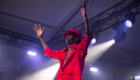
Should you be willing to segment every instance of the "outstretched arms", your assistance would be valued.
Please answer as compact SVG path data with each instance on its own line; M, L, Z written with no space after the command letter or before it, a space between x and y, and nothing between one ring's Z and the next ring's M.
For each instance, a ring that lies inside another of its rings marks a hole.
M37 35L41 41L41 42L45 50L48 46L42 36L43 33L45 28L41 29L41 25L39 23L39 28L37 24L35 24L33 29L36 31Z
M42 44L45 50L44 53L45 55L56 59L60 60L62 56L61 53L61 51L57 50L51 50L46 43L42 36L43 33L45 28L41 29L41 25L39 23L39 27L37 24L35 24L33 29L34 29L37 34L37 35L41 41Z
M83 1L83 8L81 8L82 15L85 21L86 34L89 36L92 36L92 34L89 28L88 20L86 12L86 4L84 0Z

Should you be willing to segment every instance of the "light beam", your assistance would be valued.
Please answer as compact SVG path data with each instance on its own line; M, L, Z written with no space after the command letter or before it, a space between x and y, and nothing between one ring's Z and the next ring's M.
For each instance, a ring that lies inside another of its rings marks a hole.
M87 56L85 60L86 64L93 63L94 62L102 56L111 46L115 43L114 40L111 40L97 45L92 46L88 48L88 52Z
M25 76L19 80L54 80L55 77L59 68L59 63L56 64L48 68L41 70L30 75Z

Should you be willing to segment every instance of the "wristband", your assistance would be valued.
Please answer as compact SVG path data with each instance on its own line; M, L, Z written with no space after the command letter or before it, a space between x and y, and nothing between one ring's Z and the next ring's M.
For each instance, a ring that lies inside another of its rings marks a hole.
M87 21L89 19L86 17L84 17L84 20Z

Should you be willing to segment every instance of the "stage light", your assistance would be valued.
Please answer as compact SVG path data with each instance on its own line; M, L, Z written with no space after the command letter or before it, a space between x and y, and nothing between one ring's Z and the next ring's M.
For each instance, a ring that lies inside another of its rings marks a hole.
M126 20L125 25L130 28L131 26L132 28L132 22L130 20Z
M135 23L135 13L131 11L129 11L129 12L124 14L125 19L128 20L133 24Z
M109 42L112 44L116 43L115 42L115 40L113 39Z
M123 24L122 23L118 23L117 25L112 28L115 30L116 30L116 36L114 37L115 43L117 43L125 39L126 35L126 33L124 31L125 28Z
M96 68L92 67L91 66L90 71L97 72L99 70Z
M99 22L95 23L97 22L94 23L90 25L92 32L92 36L93 38L91 43L95 43L99 38L99 35L101 31L95 26L99 26L97 25L98 23Z
M96 39L94 37L91 42L92 44L96 43Z
M115 43L117 43L125 39L126 37L126 33L124 31L126 27L127 26L128 27L132 27L133 23L134 25L135 19L135 15L132 11L128 11L130 12L124 14L125 20L126 18L125 24L126 26L124 26L124 23L117 23L116 26L113 26L113 29L116 30L117 33L115 37L114 36Z
M31 51L28 51L28 55L36 56L36 53Z
M140 76L136 76L135 79L140 79Z
M126 37L126 33L124 32L119 32L121 33L117 33L117 34L114 38L115 43L117 43L125 39Z

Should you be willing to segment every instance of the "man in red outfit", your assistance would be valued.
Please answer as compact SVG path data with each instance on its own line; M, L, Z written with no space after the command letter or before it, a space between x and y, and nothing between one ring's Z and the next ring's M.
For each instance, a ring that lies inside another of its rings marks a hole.
M37 35L41 41L43 46L45 50L44 53L45 55L59 60L60 62L60 66L56 80L82 80L82 77L84 69L85 58L87 54L87 49L92 39L91 31L89 29L88 20L86 14L86 8L85 8L86 6L84 0L83 0L84 4L84 6L85 7L81 8L82 15L85 21L85 27L86 31L85 38L82 39L81 34L81 32L75 29L72 29L68 31L64 32L63 31L63 35L67 38L66 39L65 41L68 46L68 47L62 50L51 50L47 45L45 41L42 36L43 32L45 28L41 29L41 25L39 23L39 28L37 24L35 24L33 29L36 31Z

